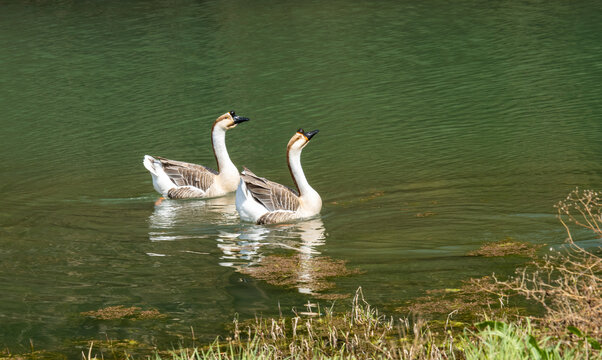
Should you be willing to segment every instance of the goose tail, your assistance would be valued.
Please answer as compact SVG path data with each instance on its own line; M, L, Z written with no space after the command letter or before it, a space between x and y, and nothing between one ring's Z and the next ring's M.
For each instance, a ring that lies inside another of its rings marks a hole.
M236 191L236 197L235 201L237 210L241 219L244 221L252 222L256 222L261 216L267 212L267 209L255 200L250 192L247 187L245 181L241 178L240 182ZM243 170L243 174L245 173Z
M143 164L147 170L151 173L153 185L154 189L165 197L168 197L168 191L177 186L169 177L165 172L162 165L160 161L149 155L145 155L143 160Z
M157 160L151 156L147 155L145 155L143 160L143 164L148 171L152 174L156 176L157 176L157 172L154 164Z

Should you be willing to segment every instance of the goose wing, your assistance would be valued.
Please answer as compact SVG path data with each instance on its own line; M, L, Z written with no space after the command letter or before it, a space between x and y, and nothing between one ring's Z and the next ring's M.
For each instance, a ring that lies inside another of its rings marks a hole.
M206 191L213 183L218 172L210 168L201 165L190 163L172 160L160 157L154 157L160 161L165 172L174 183L178 186L188 186L195 187L204 191Z
M269 212L278 211L296 211L299 206L299 196L297 191L285 186L258 176L256 175L246 168L244 170L241 174L241 178L245 183L253 198L264 206Z

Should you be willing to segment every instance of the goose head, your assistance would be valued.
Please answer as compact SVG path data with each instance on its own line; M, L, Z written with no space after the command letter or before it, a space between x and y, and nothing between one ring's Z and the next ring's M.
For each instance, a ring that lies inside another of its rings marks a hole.
M303 149L309 142L313 136L317 134L320 130L315 130L306 132L300 127L290 140L287 146L287 150L299 150Z
M232 129L242 122L249 121L249 118L239 116L233 111L224 114L217 118L213 126L226 130Z

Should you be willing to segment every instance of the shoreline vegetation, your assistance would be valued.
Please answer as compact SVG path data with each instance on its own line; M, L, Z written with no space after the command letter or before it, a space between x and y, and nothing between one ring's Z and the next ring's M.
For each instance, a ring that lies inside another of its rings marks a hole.
M240 322L236 318L229 335L210 344L186 346L171 350L148 347L144 351L134 340L97 342L89 342L81 346L81 359L172 359L176 360L217 359L602 359L602 247L602 204L601 195L594 191L576 189L556 205L559 220L568 235L564 247L550 255L536 256L537 247L507 239L485 245L468 256L523 256L528 259L525 265L518 268L513 276L503 279L494 274L482 278L466 280L461 288L431 291L397 310L402 316L385 315L366 301L360 286L345 311L339 312L331 308L308 302L306 311L300 311L289 317L263 318ZM82 314L100 318L122 313L126 316L161 316L156 310L142 311L138 308L117 307ZM0 349L0 359L59 359L68 357L61 354L39 351L16 355ZM337 269L331 273L346 275L355 273L345 269L343 262L319 263L326 268ZM269 281L269 273L264 269L258 272L262 280ZM326 280L321 279L319 289L332 287ZM584 240L591 247L576 245Z

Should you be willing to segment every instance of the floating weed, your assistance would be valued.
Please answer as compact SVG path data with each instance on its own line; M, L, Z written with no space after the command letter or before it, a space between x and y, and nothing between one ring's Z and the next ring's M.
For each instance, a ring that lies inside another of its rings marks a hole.
M104 308L94 311L82 312L81 314L88 317L91 317L102 320L110 320L128 318L132 318L140 308L138 307L129 307L127 308L122 305L112 306Z
M166 317L166 315L162 314L156 309L146 310L142 310L138 307L126 307L122 305L118 305L116 306L112 306L93 311L82 312L81 315L101 320L133 319L153 319Z
M495 257L513 255L523 256L532 258L536 256L536 252L542 245L536 245L524 242L517 241L510 237L507 237L501 240L484 244L478 249L470 252L466 255L472 256Z
M434 212L429 211L425 212L417 213L416 216L418 218L430 217L431 216L438 215Z
M144 310L139 312L137 316L137 318L142 319L150 319L165 318L166 316L165 314L161 314L157 309L153 309L149 310Z
M362 202L370 201L376 199L376 198L384 196L385 192L383 191L375 191L368 195L361 198L360 199L359 201Z

